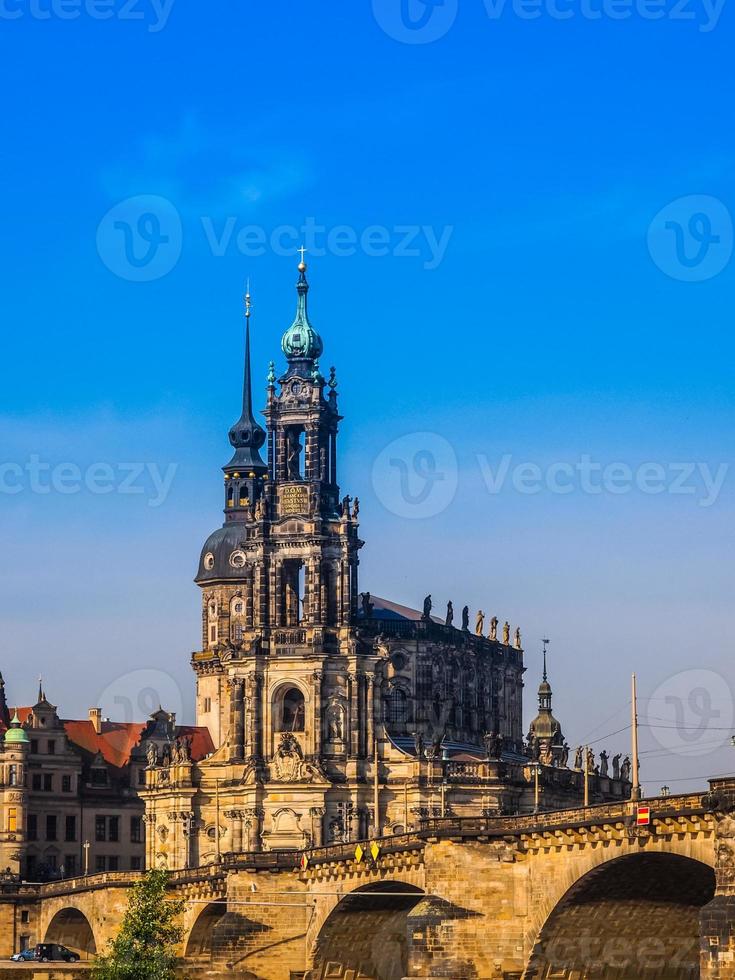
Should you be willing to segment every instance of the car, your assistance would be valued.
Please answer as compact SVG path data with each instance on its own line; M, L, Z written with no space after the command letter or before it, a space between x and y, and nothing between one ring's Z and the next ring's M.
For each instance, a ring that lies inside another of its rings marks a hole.
M36 945L33 960L45 962L52 961L76 962L80 959L79 955L61 944L55 943L42 943Z
M36 959L35 958L35 948L27 948L14 954L10 958L11 960L17 962L24 962Z

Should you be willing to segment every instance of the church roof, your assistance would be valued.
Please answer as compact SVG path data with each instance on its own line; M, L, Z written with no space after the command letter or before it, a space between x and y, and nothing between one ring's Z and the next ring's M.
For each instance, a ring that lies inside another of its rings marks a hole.
M306 276L306 265L302 259L298 267L299 277L297 284L297 309L295 318L292 324L284 334L281 343L282 349L290 365L312 362L319 358L323 351L323 341L309 320L307 305L307 298L309 286Z
M224 579L244 582L247 572L247 567L234 567L230 560L234 552L241 550L246 539L247 529L244 523L239 521L233 521L214 531L209 537L202 548L198 570L194 581L199 584L209 581L216 581Z
M412 621L420 621L422 618L422 612L413 608L370 594L370 600L373 605L373 618L378 619ZM442 624L444 620L436 616L432 615L431 620L437 623Z

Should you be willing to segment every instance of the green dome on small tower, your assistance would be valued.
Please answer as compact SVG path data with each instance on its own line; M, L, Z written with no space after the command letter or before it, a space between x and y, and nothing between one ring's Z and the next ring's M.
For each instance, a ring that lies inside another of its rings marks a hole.
M321 338L309 321L307 306L307 297L309 286L305 275L307 267L302 255L302 259L298 266L299 278L297 285L298 300L295 320L283 336L281 344L284 353L289 362L300 361L313 361L319 358L323 351L323 343Z
M22 726L16 710L11 720L9 729L5 732L4 740L6 744L29 744L29 738Z

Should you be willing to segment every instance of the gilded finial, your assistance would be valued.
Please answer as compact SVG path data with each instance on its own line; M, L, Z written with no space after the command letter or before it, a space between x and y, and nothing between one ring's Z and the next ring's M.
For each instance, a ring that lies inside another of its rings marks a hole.
M248 276L246 287L245 302L245 315L248 320L251 315L251 305L250 280Z
M297 250L300 254L301 258L297 269L301 272L305 272L307 268L305 261L304 256L307 250L303 245Z

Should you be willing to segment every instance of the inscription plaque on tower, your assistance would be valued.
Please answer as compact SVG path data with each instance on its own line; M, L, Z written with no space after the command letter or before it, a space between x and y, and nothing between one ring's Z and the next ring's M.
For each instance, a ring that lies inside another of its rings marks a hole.
M292 484L290 485L282 485L280 489L280 510L281 516L296 514L307 514L309 509L309 491L307 486L300 484Z

